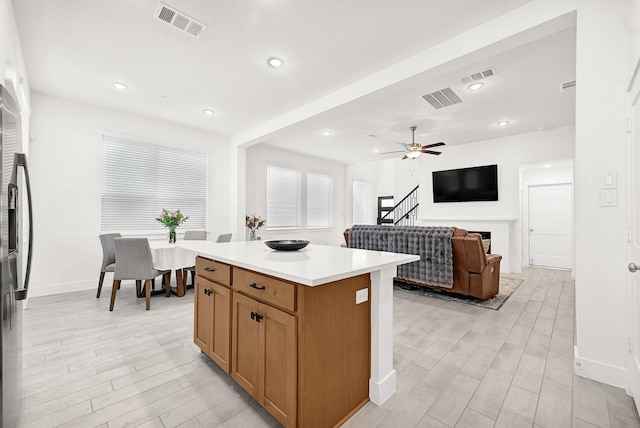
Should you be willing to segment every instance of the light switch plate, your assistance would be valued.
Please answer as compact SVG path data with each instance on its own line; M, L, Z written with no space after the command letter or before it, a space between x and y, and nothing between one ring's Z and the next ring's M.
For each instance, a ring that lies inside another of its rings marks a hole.
M613 189L617 187L617 173L614 171L601 171L600 176L600 189Z
M601 203L601 207L612 207L617 206L617 189L600 189Z
M364 302L368 301L368 290L366 287L365 289L361 289L356 291L356 304L364 303Z

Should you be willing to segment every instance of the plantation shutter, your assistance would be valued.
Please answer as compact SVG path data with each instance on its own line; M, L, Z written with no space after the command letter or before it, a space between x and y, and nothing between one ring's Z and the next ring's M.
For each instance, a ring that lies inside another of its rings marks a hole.
M140 230L164 229L163 225L155 220L164 208L170 210L180 210L188 219L181 227L187 229L206 229L208 185L208 154L163 146L143 143L103 135L102 146L101 231Z
M332 206L333 184L332 177L325 175L317 174L308 172L307 175L307 228L327 228L331 226L331 212Z
M266 225L267 229L290 228L299 228L301 225L300 204L301 198L301 171L268 165L267 168L267 212Z

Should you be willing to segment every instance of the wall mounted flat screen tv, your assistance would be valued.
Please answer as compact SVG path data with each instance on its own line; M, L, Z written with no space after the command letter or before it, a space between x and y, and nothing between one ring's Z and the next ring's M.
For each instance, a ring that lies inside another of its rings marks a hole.
M498 190L497 165L482 166L467 168L432 172L434 203L451 202L494 201L498 201Z

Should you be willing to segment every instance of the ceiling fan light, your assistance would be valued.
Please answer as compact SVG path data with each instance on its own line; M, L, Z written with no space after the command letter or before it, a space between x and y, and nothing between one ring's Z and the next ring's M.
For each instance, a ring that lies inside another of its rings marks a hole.
M406 156L411 159L415 159L419 157L421 154L421 152L419 151L410 151L406 153Z

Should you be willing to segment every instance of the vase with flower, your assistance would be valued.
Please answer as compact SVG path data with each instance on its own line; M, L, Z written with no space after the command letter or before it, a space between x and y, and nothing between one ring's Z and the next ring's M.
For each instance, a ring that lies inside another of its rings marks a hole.
M246 226L250 231L249 237L251 241L256 240L256 234L257 230L265 224L265 220L260 217L254 214L250 216L248 215L245 216Z
M176 228L181 224L186 221L189 217L182 214L179 209L174 211L170 211L166 209L163 209L161 214L155 219L169 229L169 243L175 243L177 237Z

